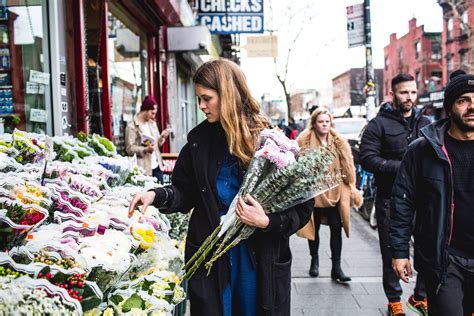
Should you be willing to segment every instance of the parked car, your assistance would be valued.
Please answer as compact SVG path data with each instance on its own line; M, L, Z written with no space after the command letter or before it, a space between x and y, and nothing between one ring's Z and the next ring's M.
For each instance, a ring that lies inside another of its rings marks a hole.
M334 119L333 123L336 130L341 135L351 143L352 140L360 140L361 132L365 126L367 122L365 118L356 117L354 118L338 118Z
M364 204L357 210L362 217L367 220L372 228L376 228L375 211L375 197L376 193L375 180L373 174L363 170L359 160L360 153L359 151L360 141L367 122L365 118L338 118L333 121L335 129L345 138L347 139L351 147L354 159L354 163L356 167L356 186L363 196L364 198Z

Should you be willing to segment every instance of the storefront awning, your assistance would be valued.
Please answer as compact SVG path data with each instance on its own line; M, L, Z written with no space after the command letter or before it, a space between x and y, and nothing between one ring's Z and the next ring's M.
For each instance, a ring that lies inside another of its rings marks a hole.
M191 51L197 54L210 54L212 42L211 41L211 35L207 26L198 25L200 26L180 27L171 27L167 28L168 51L173 52L182 52Z

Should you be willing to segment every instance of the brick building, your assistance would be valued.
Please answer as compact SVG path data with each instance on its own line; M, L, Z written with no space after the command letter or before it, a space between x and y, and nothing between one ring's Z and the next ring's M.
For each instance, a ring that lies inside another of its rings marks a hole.
M332 79L333 93L333 108L336 109L351 106L356 106L365 105L366 99L364 92L364 88L366 81L365 68L352 68ZM378 104L382 99L382 90L379 89L381 84L384 80L383 79L384 74L382 69L374 69L377 88L377 92Z
M290 102L291 102L292 112L294 118L298 118L307 116L309 112L307 111L314 105L319 105L319 94L317 90L313 89L298 89L291 93Z
M441 33L437 32L425 32L423 26L417 26L417 20L414 18L409 21L409 32L400 38L394 32L390 36L390 43L384 49L384 74L383 95L385 100L389 95L391 78L401 72L408 73L414 76L417 82L418 87L418 91L420 95L430 91L434 91L442 88L442 67L441 62L442 58L441 49Z
M473 73L474 56L473 41L472 31L473 31L472 25L474 25L474 0L438 0L439 5L443 8L443 21L442 44L443 83L446 84L450 73L454 70L461 68L468 72ZM456 7L451 6L454 2ZM469 30L469 25L472 28Z

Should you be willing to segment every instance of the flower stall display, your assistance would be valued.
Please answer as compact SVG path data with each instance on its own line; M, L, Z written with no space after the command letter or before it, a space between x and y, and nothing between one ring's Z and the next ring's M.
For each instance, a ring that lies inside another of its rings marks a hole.
M180 240L171 239L169 235L172 230L170 220L153 207L149 208L145 214L137 213L128 218L128 204L135 194L159 186L155 178L144 175L131 159L118 155L114 145L107 139L98 135L73 137L49 137L15 130L13 134L0 134L0 314L106 315L137 314L171 315L175 305L185 299L185 293L180 285L183 265L183 234L173 235Z

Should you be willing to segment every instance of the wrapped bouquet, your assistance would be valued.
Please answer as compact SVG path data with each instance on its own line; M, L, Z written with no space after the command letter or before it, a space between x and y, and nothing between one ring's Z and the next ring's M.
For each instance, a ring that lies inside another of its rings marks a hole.
M239 195L244 198L248 193L260 203L267 214L281 212L291 207L304 202L325 191L337 185L340 176L336 174L329 174L328 169L334 158L330 152L324 149L316 150L300 150L295 140L289 140L281 131L266 129L260 133L260 144L250 164L240 189L230 206L226 215L221 218L221 223L205 241L191 259L185 264L186 273L183 278L189 279L208 257L206 267L209 273L214 262L230 249L235 246L241 241L251 236L256 228L243 224L236 216L236 206Z

